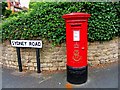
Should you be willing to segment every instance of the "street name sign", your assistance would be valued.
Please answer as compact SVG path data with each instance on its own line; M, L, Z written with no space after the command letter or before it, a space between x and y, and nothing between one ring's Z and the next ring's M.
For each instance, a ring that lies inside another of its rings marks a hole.
M38 48L42 48L42 41L40 40L11 40L11 45L14 47L25 47Z

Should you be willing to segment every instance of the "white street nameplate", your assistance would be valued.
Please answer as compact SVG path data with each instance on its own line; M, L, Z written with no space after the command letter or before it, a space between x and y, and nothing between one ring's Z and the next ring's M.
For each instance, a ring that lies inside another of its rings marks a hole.
M40 40L11 40L11 45L14 47L25 47L38 48L42 48L42 41Z

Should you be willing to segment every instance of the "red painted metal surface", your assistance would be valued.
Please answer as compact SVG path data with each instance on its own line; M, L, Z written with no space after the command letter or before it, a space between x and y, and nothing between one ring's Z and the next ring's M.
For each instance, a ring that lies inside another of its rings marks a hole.
M87 44L88 40L87 39L87 31L88 23L88 19L90 16L90 14L82 13L69 13L71 14L66 14L61 17L64 18L66 23L66 40L67 56L67 65L73 67L77 67L75 68L80 67L87 66L87 48L88 50ZM77 37L77 41L76 39Z

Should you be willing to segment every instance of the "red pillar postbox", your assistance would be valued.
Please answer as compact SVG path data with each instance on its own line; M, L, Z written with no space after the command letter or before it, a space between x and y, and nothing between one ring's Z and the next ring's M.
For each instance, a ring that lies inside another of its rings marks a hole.
M90 16L90 14L84 13L80 13L76 12L78 13L72 13L63 15L62 18L64 18L66 23L66 41L67 57L67 81L73 84L81 84L86 82L87 80L88 67L87 62L87 48L88 50L87 43L87 31L88 19Z

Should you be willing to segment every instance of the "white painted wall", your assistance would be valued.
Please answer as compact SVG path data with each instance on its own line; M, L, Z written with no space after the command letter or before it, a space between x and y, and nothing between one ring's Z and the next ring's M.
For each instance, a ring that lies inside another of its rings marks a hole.
M30 0L20 0L20 6L23 7L29 8L29 4Z

